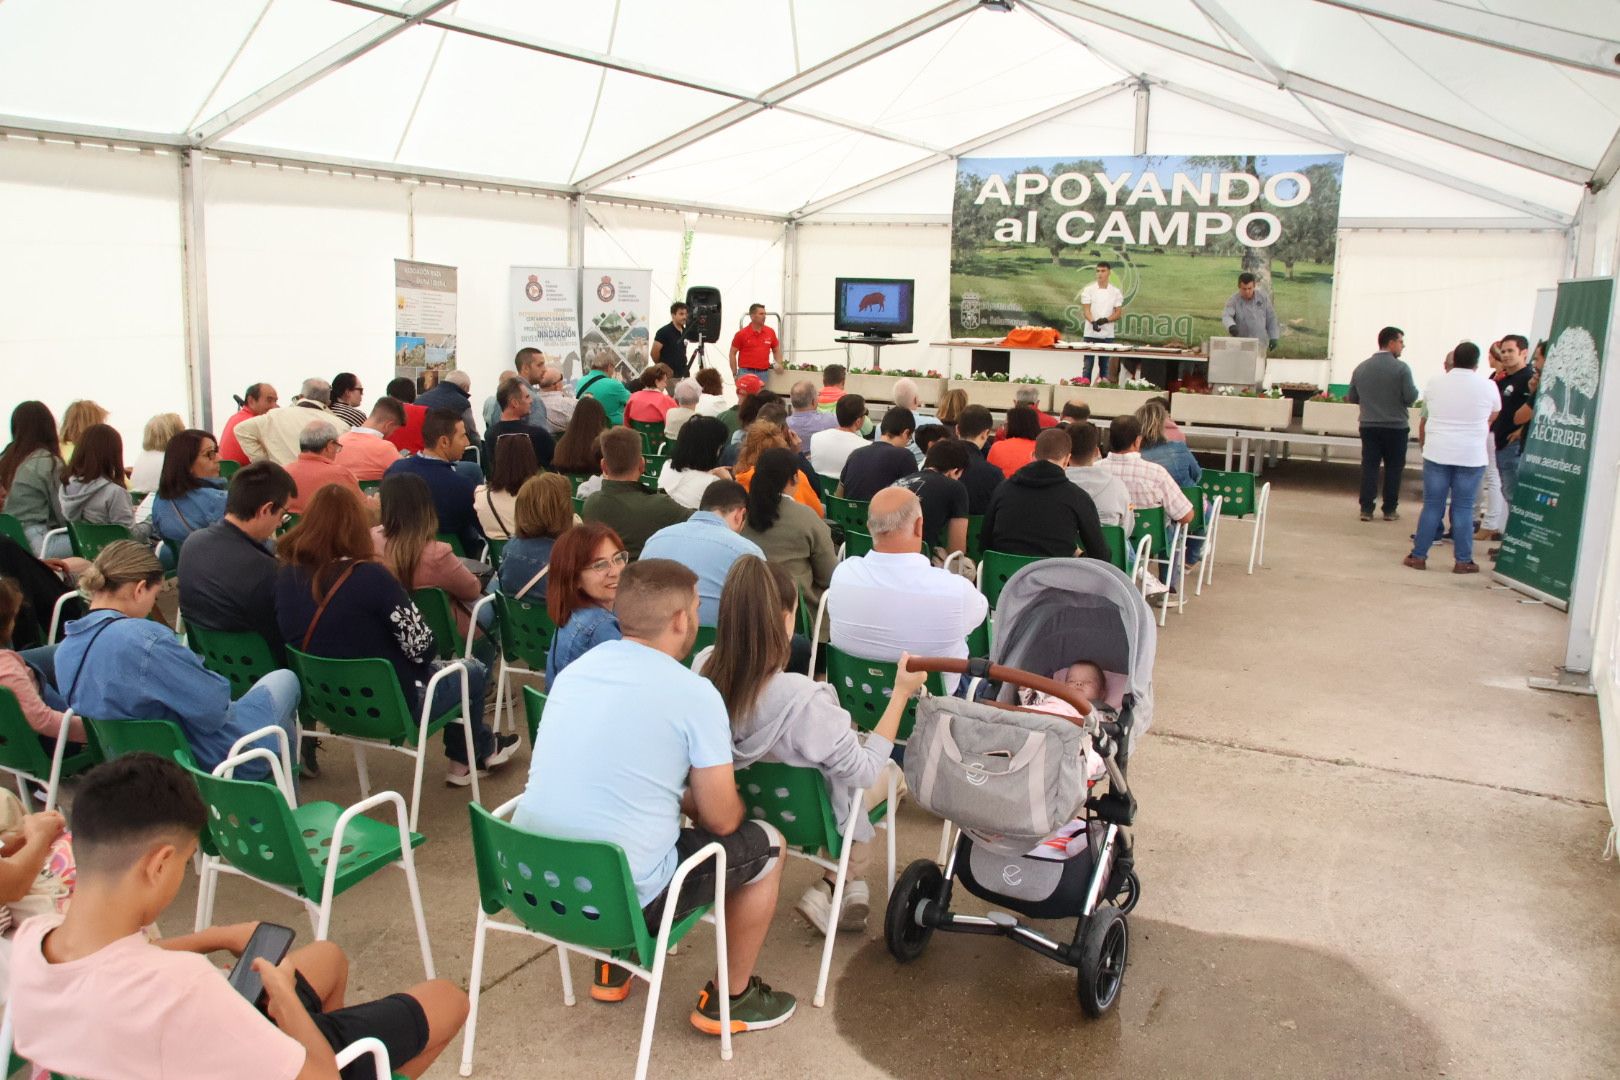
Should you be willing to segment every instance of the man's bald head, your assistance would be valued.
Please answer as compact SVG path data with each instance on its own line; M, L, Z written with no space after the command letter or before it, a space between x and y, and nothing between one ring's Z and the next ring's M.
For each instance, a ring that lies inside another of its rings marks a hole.
M868 511L868 526L874 541L874 549L886 553L903 553L920 551L922 538L922 509L917 496L906 488L890 487L880 490L870 501Z

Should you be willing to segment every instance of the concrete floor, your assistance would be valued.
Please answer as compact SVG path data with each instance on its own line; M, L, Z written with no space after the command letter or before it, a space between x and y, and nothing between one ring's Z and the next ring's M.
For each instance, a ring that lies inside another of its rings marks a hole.
M1267 473L1274 485L1266 567L1246 577L1246 529L1228 523L1217 582L1170 622L1159 643L1156 725L1133 761L1143 899L1132 919L1132 957L1118 1012L1097 1023L1080 1016L1071 971L1000 940L937 934L924 957L903 969L886 954L876 917L866 934L840 938L827 1008L810 1007L820 942L791 909L816 871L791 864L761 973L801 999L800 1013L784 1029L740 1038L729 1066L684 1020L713 960L706 929L672 960L653 1055L653 1076L807 1077L1082 1076L1106 1065L1128 1077L1611 1077L1620 1073L1620 914L1614 901L1616 866L1600 861L1606 826L1594 701L1526 690L1525 675L1550 673L1562 650L1564 616L1475 577L1454 577L1441 550L1423 575L1400 566L1417 513L1415 473L1400 523L1356 521L1353 467L1294 461ZM502 935L488 949L476 1077L627 1076L632 1072L645 988L622 1007L596 1006L584 994L587 965L574 963L581 1004L565 1010L554 956ZM423 801L419 863L440 974L464 982L469 972L476 891L463 794L430 783ZM385 874L339 899L332 935L353 958L352 997L386 993L421 978L402 879ZM217 920L271 917L308 931L293 905L235 879L220 885ZM939 837L933 819L908 805L899 830L902 863L932 853ZM303 794L347 802L357 797L351 764L339 750ZM522 756L483 789L489 807L521 791L527 763ZM371 755L374 782L405 790L408 764ZM194 893L186 890L164 930L188 930ZM459 1042L431 1075L453 1076Z

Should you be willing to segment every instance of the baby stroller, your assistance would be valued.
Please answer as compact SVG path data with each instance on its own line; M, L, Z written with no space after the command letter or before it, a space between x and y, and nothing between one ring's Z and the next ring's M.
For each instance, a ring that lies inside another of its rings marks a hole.
M935 931L1000 935L1077 969L1078 1002L1089 1017L1100 1017L1116 1004L1129 954L1126 916L1141 895L1129 835L1136 807L1125 778L1127 760L1152 718L1151 676L1157 630L1146 603L1125 573L1100 560L1054 559L1028 565L1009 579L997 606L992 659L912 659L912 668L962 673L984 682L971 699L924 698L905 759L908 785L917 804L956 826L955 841L943 868L931 859L917 860L904 870L891 893L885 921L886 945L900 962L918 957ZM1096 662L1107 673L1107 696L1119 705L1117 721L1045 676L1081 658ZM952 912L951 895L956 884L991 904L1033 919L1078 918L1072 942L1056 941L1000 909L983 916ZM1083 715L1081 720L1022 710L1017 704L1020 686L1063 698ZM1106 765L1106 776L1088 785L1081 750L1087 740Z

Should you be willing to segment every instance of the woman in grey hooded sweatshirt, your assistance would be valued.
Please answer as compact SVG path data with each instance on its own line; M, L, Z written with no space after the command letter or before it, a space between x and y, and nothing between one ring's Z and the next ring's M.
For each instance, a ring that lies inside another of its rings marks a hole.
M147 523L136 524L133 504L125 482L121 435L107 424L95 424L86 429L76 445L63 477L61 502L67 521L91 524L116 524L129 528L132 538L144 543L149 540L151 526Z
M787 670L798 597L793 580L781 566L749 555L733 563L721 595L715 645L694 658L693 668L712 681L725 701L732 725L735 767L740 769L764 759L819 770L825 778L841 830L846 825L855 791L865 791L868 810L887 797L892 748L907 701L923 685L927 674L909 672L903 655L890 701L877 726L863 741L831 685ZM863 929L870 907L869 890L862 876L869 859L873 827L863 814L856 821L839 929ZM833 876L831 872L803 895L798 910L824 934L832 917Z

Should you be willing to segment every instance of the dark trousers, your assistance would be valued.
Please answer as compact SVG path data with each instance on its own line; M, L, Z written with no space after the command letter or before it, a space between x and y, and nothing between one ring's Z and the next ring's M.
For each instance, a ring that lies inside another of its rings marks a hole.
M1363 513L1372 513L1379 486L1379 466L1383 464L1384 470L1382 509L1385 514L1394 513L1397 507L1407 451L1409 428L1361 426L1360 433L1362 452L1362 472L1360 492L1360 506Z

